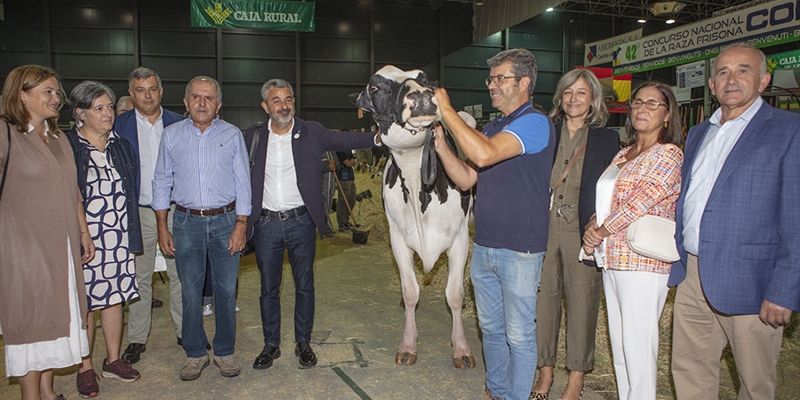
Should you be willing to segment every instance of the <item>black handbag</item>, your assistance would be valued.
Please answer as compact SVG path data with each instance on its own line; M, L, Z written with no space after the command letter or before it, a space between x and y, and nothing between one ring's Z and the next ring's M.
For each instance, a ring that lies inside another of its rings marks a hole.
M255 129L254 134L249 150L249 161L250 169L252 170L255 160L255 152L257 148L260 137L261 132L260 131L263 125L260 121ZM251 254L255 252L254 238L251 237L246 243L244 248L242 251L242 255L245 256Z
M7 129L7 139L8 147L6 156L4 166L2 177L2 180L0 180L0 198L2 197L2 193L4 184L6 177L9 163L11 142L10 144L11 137L10 132L10 127L7 121L5 121Z

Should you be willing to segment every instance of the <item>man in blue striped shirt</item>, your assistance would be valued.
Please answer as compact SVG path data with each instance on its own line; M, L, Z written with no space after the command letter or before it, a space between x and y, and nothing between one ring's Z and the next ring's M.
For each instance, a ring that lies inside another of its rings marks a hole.
M206 76L197 76L187 84L184 101L191 118L173 124L164 130L157 159L153 183L153 201L151 205L157 216L159 244L166 255L174 255L179 277L182 284L183 316L182 339L188 357L179 375L182 380L195 380L210 363L206 348L207 338L203 328L202 295L206 271L206 259L210 264L211 282L215 296L216 332L213 342L214 362L224 377L234 377L240 373L240 365L234 358L235 326L235 294L240 253L244 247L247 218L251 211L251 193L247 150L240 129L220 119L217 114L221 104L221 89L218 81ZM173 236L167 228L167 215L171 200L177 204L173 219Z

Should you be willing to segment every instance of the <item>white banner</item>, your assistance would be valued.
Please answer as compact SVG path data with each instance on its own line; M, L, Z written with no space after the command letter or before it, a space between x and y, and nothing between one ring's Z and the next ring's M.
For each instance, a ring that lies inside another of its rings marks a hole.
M598 65L612 62L614 58L614 51L618 46L620 44L633 41L641 38L642 34L642 29L638 29L633 31L596 42L585 44L585 51L584 66L596 66Z
M705 84L705 61L699 61L691 64L676 66L677 83L677 87L681 89L697 87L703 87Z
M679 27L619 45L615 51L614 68L614 75L643 71L677 65L708 58L715 57L723 46L734 42L745 41L759 48L767 47L800 40L800 3L795 1L778 0L758 5L746 9Z

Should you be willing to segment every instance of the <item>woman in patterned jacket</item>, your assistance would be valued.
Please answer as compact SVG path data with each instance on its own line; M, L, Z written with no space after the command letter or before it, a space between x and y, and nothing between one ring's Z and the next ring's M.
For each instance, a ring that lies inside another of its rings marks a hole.
M680 173L683 157L680 147L683 137L676 100L669 86L659 82L645 82L632 92L626 127L630 143L620 151L597 182L596 215L587 225L584 237L584 253L593 254L598 266L603 267L603 283L607 305L609 332L619 397L623 400L655 400L656 388L658 342L658 324L668 293L667 280L672 264L634 253L626 242L627 230L630 224L644 215L654 215L674 220L676 203L680 189Z

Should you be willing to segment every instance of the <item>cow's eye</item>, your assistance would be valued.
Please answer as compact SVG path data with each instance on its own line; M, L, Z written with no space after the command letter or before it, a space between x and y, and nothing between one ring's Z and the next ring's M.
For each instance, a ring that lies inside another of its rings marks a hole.
M369 90L370 94L374 94L378 92L379 90L380 89L376 86L370 86Z

